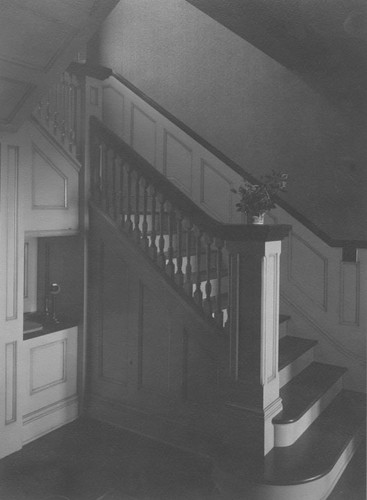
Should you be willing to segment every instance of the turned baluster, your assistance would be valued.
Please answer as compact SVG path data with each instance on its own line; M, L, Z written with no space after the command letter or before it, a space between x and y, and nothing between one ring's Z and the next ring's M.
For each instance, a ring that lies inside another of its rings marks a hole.
M183 227L186 233L186 260L185 277L184 288L186 292L189 296L192 296L192 288L193 290L192 274L191 255L192 249L192 224L188 219L184 219L183 223Z
M150 241L151 239L150 246L150 255L153 261L157 261L157 253L158 253L157 249L156 240L157 236L156 227L156 218L157 212L156 203L157 193L155 187L151 185L150 189L151 201L151 232Z
M158 200L160 204L160 214L159 212L160 217L159 221L160 223L159 240L158 244L159 248L158 261L159 265L164 269L165 269L166 263L166 258L164 250L165 244L164 236L165 218L165 202L164 198L160 193Z
M205 234L204 239L206 246L206 274L205 293L205 297L203 305L204 310L207 315L212 316L212 310L211 293L212 289L211 280L211 249L212 239L209 235Z
M223 257L222 253L223 245L223 241L215 237L215 246L217 251L216 256L216 267L217 287L217 291L216 295L215 306L214 317L218 326L222 327L223 325L222 296L221 298L222 290L222 283L223 261Z
M140 218L140 174L136 171L134 172L135 176L135 199L134 220L134 230L133 228L134 233L135 241L140 244L140 238L141 234L139 226Z
M132 173L133 169L129 164L127 167L127 208L126 221L125 228L129 234L131 234L133 230L132 214L131 201L132 179Z
M202 306L202 302L203 296L201 289L201 243L202 231L196 226L194 226L194 232L196 239L196 268L197 266L196 273L196 284L194 294L194 299L198 305Z
M166 269L171 279L174 279L175 271L175 266L173 260L174 253L173 240L175 222L174 219L174 213L171 202L166 204L168 215L168 253L167 251L168 257L168 261L166 265Z
M177 229L177 247L176 251L177 255L177 262L176 281L179 286L182 287L184 282L184 277L182 269L183 261L183 217L181 211L176 211Z
M148 207L148 191L149 183L146 179L142 178L143 196L143 211L142 232L141 238L143 247L146 251L149 248L148 229L147 215Z

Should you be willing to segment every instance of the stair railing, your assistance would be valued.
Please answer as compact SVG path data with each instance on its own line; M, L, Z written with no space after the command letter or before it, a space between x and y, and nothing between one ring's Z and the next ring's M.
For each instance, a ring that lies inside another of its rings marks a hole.
M50 134L71 156L80 161L82 146L82 117L83 95L83 86L78 77L70 72L66 71L61 76L60 81L50 87L38 104L33 113L34 117Z
M93 203L103 210L122 230L132 238L166 276L178 290L191 299L194 305L210 320L223 330L226 326L224 311L226 304L222 303L224 274L227 268L226 262L228 258L224 253L225 237L231 227L237 232L244 228L236 226L226 226L214 220L199 208L187 197L120 139L107 129L94 118L91 118L91 196Z
M121 139L92 117L90 121L90 154L91 202L109 218L120 231L133 241L180 294L214 326L229 337L228 372L230 381L242 384L240 392L232 395L232 404L246 408L252 407L265 417L266 425L264 450L269 450L272 446L269 422L273 414L282 410L279 395L278 356L279 288L279 259L282 239L288 234L291 226L281 225L262 226L222 224L205 213L166 178L140 156Z

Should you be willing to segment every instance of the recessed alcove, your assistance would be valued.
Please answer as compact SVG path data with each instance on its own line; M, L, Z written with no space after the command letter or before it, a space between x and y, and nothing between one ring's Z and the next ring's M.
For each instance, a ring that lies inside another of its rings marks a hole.
M24 331L25 339L75 326L80 322L82 316L83 298L83 241L79 235L67 236L39 237L26 235L24 250Z

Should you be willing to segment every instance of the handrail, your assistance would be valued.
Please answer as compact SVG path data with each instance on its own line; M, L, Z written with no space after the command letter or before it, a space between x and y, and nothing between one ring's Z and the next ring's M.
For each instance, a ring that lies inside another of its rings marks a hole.
M218 222L207 214L121 139L107 128L96 117L90 117L90 126L91 198L93 202L107 214L126 234L130 236L172 282L174 286L190 297L203 313L220 327L225 327L224 308L231 314L231 303L224 307L222 302L224 291L228 291L224 283L226 277L226 249L232 249L239 245L245 245L249 241L277 241L283 239L288 233L291 227L286 225L256 226L225 224Z
M185 213L185 216L195 218L196 224L201 226L203 230L223 239L228 240L244 241L256 233L262 235L268 241L277 239L281 239L288 234L289 225L266 225L262 226L239 224L230 224L222 223L213 218L204 211L197 205L162 174L153 167L142 157L130 147L117 135L102 124L96 117L92 116L90 119L91 126L93 133L97 132L99 137L107 147L114 147L115 151L132 163L151 184L157 187L162 195L167 199L174 199L177 208Z
M258 180L253 176L245 172L243 168L199 135L184 123L169 112L128 80L119 74L113 72L112 76L165 117L182 130L189 136L237 173L251 182L258 183ZM330 236L323 230L297 210L286 201L280 197L276 197L276 203L324 242L330 247L345 248L367 248L367 241L354 239L352 240L337 239Z

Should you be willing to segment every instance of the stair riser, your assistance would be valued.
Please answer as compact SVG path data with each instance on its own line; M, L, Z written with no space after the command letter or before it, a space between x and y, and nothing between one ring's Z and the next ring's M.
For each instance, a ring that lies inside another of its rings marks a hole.
M213 475L213 480L222 496L223 500L229 498L237 500L301 500L327 500L327 499L352 458L363 438L363 428L349 442L329 473L313 480L298 484L279 485L273 484L250 484L251 478L243 479L224 472L218 468L214 466Z
M297 440L318 417L333 400L342 389L343 385L342 376L326 393L316 402L311 406L308 410L299 420L284 424L274 424L274 446L281 447L289 446L296 442Z
M279 373L279 377L280 387L282 387L288 383L292 379L308 366L314 359L314 349L312 348L304 353L294 361L282 369Z

